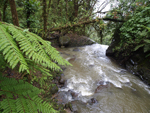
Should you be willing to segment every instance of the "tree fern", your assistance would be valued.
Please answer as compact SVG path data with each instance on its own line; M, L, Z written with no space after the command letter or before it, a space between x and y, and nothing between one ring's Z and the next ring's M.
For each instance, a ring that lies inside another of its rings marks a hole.
M8 78L0 76L0 96L3 96L4 97L0 104L0 109L2 109L2 113L40 113L38 112L47 113L55 113L56 111L52 108L50 104L46 102L42 102L44 101L37 95L43 90L41 90L22 80L20 80L18 81L12 78Z
M57 70L55 71L61 70L59 66L58 65L66 65L70 65L66 60L61 57L59 53L56 49L52 47L50 42L44 40L40 37L35 34L22 29L13 25L1 22L0 27L0 52L1 50L3 54L5 59L10 65L13 68L17 66L18 63L19 67L19 72L26 72L30 74L30 71L32 66L41 67L42 68L37 68L44 72L46 69L47 68L53 70ZM57 64L55 62L59 63ZM32 61L32 65L31 64ZM45 73L47 73L46 71Z
M6 60L11 64L9 65L13 68L18 64L16 63L20 63L20 72L26 70L29 74L29 69L27 65L27 63L24 58L23 55L19 49L15 41L12 37L1 24L0 26L0 50L4 51L3 52L3 56L4 55Z
M1 22L0 25L0 54L1 58L4 58L9 64L12 69L19 66L19 72L26 73L31 75L34 71L38 70L42 72L42 76L40 80L44 80L48 76L52 76L50 73L51 70L55 70L58 71L62 69L57 65L71 65L66 60L61 57L59 53L56 49L52 47L50 42L44 40L40 37L34 34L13 25ZM46 113L50 113L57 112L48 104L50 103L43 102L43 100L37 96L42 91L35 87L34 87L30 84L21 80L18 81L14 79L10 79L5 77L0 76L0 94L3 98L3 99L0 104L0 112L5 113L40 113L38 112Z

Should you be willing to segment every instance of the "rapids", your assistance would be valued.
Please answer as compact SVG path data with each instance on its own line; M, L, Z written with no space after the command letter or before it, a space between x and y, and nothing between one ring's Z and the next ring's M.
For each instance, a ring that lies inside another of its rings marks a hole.
M65 48L60 50L62 56L72 64L74 66L67 67L64 72L64 77L67 81L67 82L66 86L59 89L59 92L67 92L71 90L77 94L77 96L73 98L71 95L66 95L69 102L77 100L76 101L73 105L73 106L78 112L79 113L150 113L150 88L140 80L136 76L129 73L123 68L121 67L105 55L105 52L108 47L109 46L97 44L93 44L93 45L75 48ZM90 101L93 97L96 101L97 102L90 103Z

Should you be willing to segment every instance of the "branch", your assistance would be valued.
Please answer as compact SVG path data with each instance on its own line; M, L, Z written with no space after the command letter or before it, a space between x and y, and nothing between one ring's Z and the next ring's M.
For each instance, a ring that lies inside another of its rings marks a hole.
M106 11L104 12L98 11L93 14L100 13L104 14L110 12L112 11Z
M61 29L65 29L73 27L78 27L82 25L91 24L89 23L94 23L101 20L107 21L120 22L125 22L125 20L120 20L108 18L101 18L97 19L89 20L85 21L76 23L77 24L68 25L60 27L50 29L50 32L55 31L60 31Z
M124 20L114 19L108 18L104 18L101 20L107 21L120 22L127 22Z

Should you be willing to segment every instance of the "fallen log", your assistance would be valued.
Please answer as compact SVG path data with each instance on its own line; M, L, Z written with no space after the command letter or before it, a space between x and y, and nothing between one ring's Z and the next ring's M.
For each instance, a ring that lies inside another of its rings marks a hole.
M125 20L121 20L108 18L96 18L98 19L89 20L81 22L79 22L75 24L63 26L61 27L53 28L49 30L50 32L55 31L59 31L63 29L66 29L72 27L78 27L82 25L91 24L89 23L94 23L101 20L107 21L120 22L125 22Z

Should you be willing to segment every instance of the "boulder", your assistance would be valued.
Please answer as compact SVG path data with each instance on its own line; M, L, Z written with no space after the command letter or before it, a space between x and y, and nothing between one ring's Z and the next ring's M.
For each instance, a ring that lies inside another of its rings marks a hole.
M64 91L60 91L59 93L58 91L58 96L55 98L58 100L58 104L63 104L65 106L69 101L70 103L70 98L71 96L69 92Z
M75 48L72 50L77 52L81 50L78 48Z
M52 90L50 90L52 94L54 94L58 92L58 88L55 84L51 89Z
M66 80L65 79L64 74L61 74L61 77L59 81L59 84L66 85L64 84L68 81Z
M70 92L71 95L73 99L76 99L78 96L80 94L72 90L67 91Z
M68 46L70 41L70 37L66 36L61 36L63 37L59 37L59 42L60 46Z
M97 43L95 42L88 37L84 36L81 36L77 34L72 32L68 33L61 33L61 34L57 32L56 33L50 34L49 35L47 39L49 41L50 41L52 46L55 47L67 47L65 46L70 47L78 47L86 45L91 45ZM79 51L79 49L75 49L72 51Z

